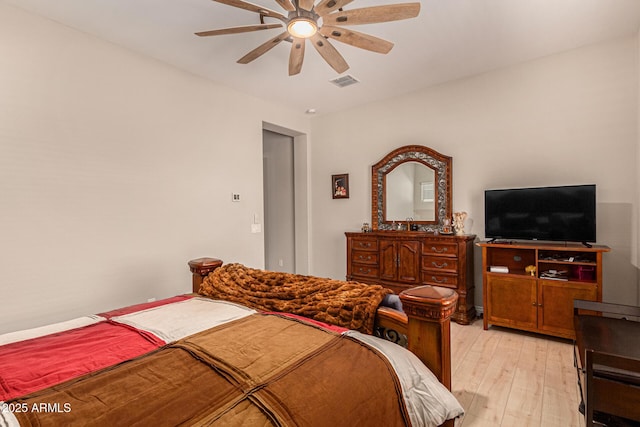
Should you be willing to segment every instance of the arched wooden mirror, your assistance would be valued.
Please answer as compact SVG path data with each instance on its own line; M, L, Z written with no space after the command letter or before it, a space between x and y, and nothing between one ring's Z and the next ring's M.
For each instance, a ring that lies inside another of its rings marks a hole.
M452 158L441 154L425 146L411 145L398 148L387 155L372 167L372 226L374 230L391 230L394 223L406 223L408 218L413 218L412 224L416 225L418 231L436 231L440 229L445 219L451 219L451 192Z

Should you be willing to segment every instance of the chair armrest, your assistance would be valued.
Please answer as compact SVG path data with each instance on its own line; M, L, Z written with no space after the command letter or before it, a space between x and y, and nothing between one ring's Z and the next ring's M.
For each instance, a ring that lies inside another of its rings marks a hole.
M574 300L574 316L581 314L581 310L586 310L603 313L612 314L625 317L627 316L640 317L640 307L617 304L583 300Z
M586 372L592 371L594 376L602 376L610 379L640 385L640 359L610 353L602 352L590 349L586 349L585 355L586 357Z
M585 378L587 399L585 416L588 423L594 419L595 411L600 411L605 413L630 419L636 421L640 421L640 390L638 386L640 379L640 359L587 349L586 354L586 367Z

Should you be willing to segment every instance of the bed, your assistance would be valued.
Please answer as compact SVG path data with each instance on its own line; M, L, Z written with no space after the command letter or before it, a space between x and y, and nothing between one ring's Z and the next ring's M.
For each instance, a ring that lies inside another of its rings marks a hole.
M450 390L449 318L455 309L457 295L448 289L427 286L409 290L399 296L404 312L380 305L389 291L353 283L257 270L207 257L188 262L193 275L194 293L89 316L41 328L0 335L0 426L94 425L161 426L187 425L310 426L362 425L407 426L449 425L464 412ZM275 293L265 278L277 281Z

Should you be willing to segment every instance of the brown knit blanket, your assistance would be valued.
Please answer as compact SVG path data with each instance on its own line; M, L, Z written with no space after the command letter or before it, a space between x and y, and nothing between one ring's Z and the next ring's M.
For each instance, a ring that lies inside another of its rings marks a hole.
M294 274L253 269L237 263L232 263L220 267L206 277L199 290L200 294L214 298L239 303L263 311L286 312L371 334L373 329L377 308L387 293L391 295L392 291L381 286Z

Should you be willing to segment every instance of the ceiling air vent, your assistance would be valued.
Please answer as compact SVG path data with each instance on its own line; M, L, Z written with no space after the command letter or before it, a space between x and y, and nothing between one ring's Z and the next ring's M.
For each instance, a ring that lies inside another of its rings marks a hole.
M330 80L330 82L337 86L341 88L352 85L353 84L359 83L359 80L358 80L354 77L350 75L346 75Z

